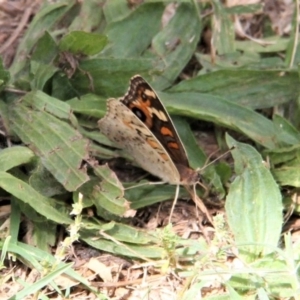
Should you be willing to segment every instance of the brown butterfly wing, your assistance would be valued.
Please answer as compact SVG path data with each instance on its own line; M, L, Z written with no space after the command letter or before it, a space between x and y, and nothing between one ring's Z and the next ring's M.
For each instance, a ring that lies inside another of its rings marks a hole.
M140 76L137 75L131 78L130 86L124 97L119 99L126 106L144 123L163 146L169 154L175 165L182 165L180 166L189 168L188 158L185 150L170 117L157 95L148 83Z

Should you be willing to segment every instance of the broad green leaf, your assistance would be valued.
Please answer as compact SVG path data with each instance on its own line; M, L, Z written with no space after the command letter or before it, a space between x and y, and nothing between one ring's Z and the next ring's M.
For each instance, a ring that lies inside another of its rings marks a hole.
M282 165L282 164L293 160L298 157L299 157L300 153L300 144L299 144L288 147L277 148L275 149L263 151L265 155L270 157L270 160L273 165Z
M70 224L72 221L66 214L62 213L56 209L51 205L52 203L49 198L43 196L33 189L33 188L23 181L5 172L0 171L0 187L23 202L26 203L33 208L37 212L41 215L45 217L46 219L51 220L59 224Z
M249 109L226 100L220 97L191 92L189 93L184 92L180 93L159 93L169 112L178 115L182 115L198 119L210 121L235 130L244 134L265 147L272 149L285 142L285 141L278 140L276 128L271 121L259 114Z
M278 183L282 186L290 186L299 188L300 186L300 172L299 168L300 162L300 151L298 151L297 156L293 159L285 163L280 165L280 166L273 169L272 172L274 176Z
M32 224L31 240L31 244L34 245L40 249L46 251L50 251L49 247L53 247L56 245L57 239L57 224L56 224L51 221L45 220L45 218L42 222L38 221L38 222L31 220ZM27 214L26 217L28 217Z
M202 52L196 53L195 52L195 56L199 62L204 68L200 70L199 74L205 74L212 71L221 69L237 69L257 63L257 64L261 64L262 60L259 54L255 53L247 52L243 52L243 53L236 51L237 52L227 53L221 56L216 55L213 61L212 60L211 55L200 53Z
M34 154L29 148L21 146L15 146L10 148L6 148L0 151L0 171L4 172L13 168L20 165L26 164L32 161L32 160L35 156Z
M91 33L80 31L73 31L68 34L61 39L59 45L60 51L65 51L70 52L73 54L81 54L89 56L94 55L100 52L106 46L107 42L107 37L103 35L95 33Z
M99 2L99 0L92 0L88 1L84 1L80 2L80 10L68 28L68 32L79 30L87 32L94 32L96 28L98 33L101 29L101 22L105 21L104 20L104 17L103 12L105 5L106 7L108 2L107 2L102 6Z
M85 169L80 167L82 160L87 158L87 149L88 141L84 139L79 132L74 129L68 124L56 118L44 111L35 111L21 104L17 104L12 110L10 115L12 128L25 144L29 144L34 153L41 158L42 163L63 186L69 191L74 191L85 182L89 179Z
M35 61L31 61L30 66L31 72L33 76L33 78L30 84L32 90L43 90L46 84L53 76L58 70L54 65L41 63Z
M77 121L76 117L72 114L72 110L70 106L65 102L61 101L42 92L38 90L29 93L24 96L23 101L25 104L38 110L42 112L46 111L55 116L59 118L59 119L68 120L72 123L74 127L77 127Z
M10 68L11 73L13 78L20 72L23 70L27 63L27 60L23 59L26 57L29 56L38 38L42 36L46 30L48 30L63 18L66 14L77 2L73 0L63 0L58 3L52 4L53 3L44 5L40 11L36 14L34 18L30 23L30 25L20 43L12 65Z
M255 109L275 106L281 104L286 103L297 98L299 93L299 81L297 72L286 72L262 70L221 70L216 72L211 73L195 77L193 79L183 81L169 90L167 92L198 92L204 94L215 96L220 96L225 99L232 102Z
M99 119L105 115L107 109L106 106L106 98L100 97L94 94L86 94L79 98L74 98L66 102L70 105L70 106L74 112L86 115L92 117L100 118Z
M151 51L156 57L157 65L161 65L162 69L151 81L156 88L163 89L170 86L170 85L178 76L187 64L194 53L200 38L199 32L201 32L201 22L199 21L199 17L195 8L191 3L181 3L179 7L176 10L175 14L164 28L153 38ZM146 57L150 56L148 52L145 56Z
M123 199L124 193L124 189L114 172L109 169L107 165L102 166L98 166L94 168L96 175L103 179L98 185L94 185L92 193L88 197L92 199L98 211L105 209L111 213L116 215L123 216L129 209L130 205L128 201L124 197Z
M104 7L103 8L103 12L106 20L108 24L120 21L128 17L132 12L128 3L126 0L120 0L118 1L108 1L106 2Z
M81 61L79 67L80 71L77 71L71 81L74 88L81 94L89 93L93 90L95 94L105 97L119 97L124 94L128 88L130 78L136 74L146 74L153 69L152 60L141 58L100 58ZM89 74L90 78L86 75Z
M51 197L57 195L65 194L67 192L66 191L63 187L53 176L42 164L40 161L39 161L35 169L31 171L29 179L29 184L37 191L44 196L49 197ZM47 184L44 183L46 182Z
M274 124L277 128L278 135L282 135L282 140L283 138L291 145L299 145L300 143L300 133L288 120L284 118L279 115L274 115L273 118L273 122Z
M68 100L75 97L79 97L79 95L77 91L75 86L73 86L70 80L66 74L62 72L59 72L55 73L52 79L52 87L51 96L61 100Z
M279 148L269 151L265 151L265 155L269 157L270 162L272 166L272 172L277 182L281 185L285 186L300 187L300 174L299 170L300 158L300 142L290 147ZM291 133L295 134L294 130L289 123L287 128ZM283 122L283 128L285 128L285 122Z
M58 47L55 41L51 35L48 31L45 31L45 32L42 36L37 42L35 46L34 52L31 58L32 63L33 61L43 63L47 65L47 64L51 64L58 54Z
M284 258L289 256L285 253L276 253L277 248L278 247L274 248L275 255L269 255L261 258L251 263L247 264L248 268L245 266L240 269L242 274L233 274L229 282L232 287L239 291L243 291L243 293L250 291L256 290L260 288L267 288L269 294L279 299L285 298L288 299L292 299L293 291L292 287L293 277L296 276L295 273L291 272L292 269L287 265ZM298 286L298 279L297 284Z
M280 237L283 220L282 217L282 201L279 189L269 170L265 165L261 156L254 148L249 145L237 142L228 135L226 139L229 147L236 147L232 152L235 162L235 167L236 177L230 187L225 206L228 222L231 229L234 234L235 240L240 251L240 255L244 256L248 260L252 260L261 255L272 253L277 246Z
M108 25L105 31L109 41L109 44L103 53L106 56L118 58L133 58L142 54L149 46L153 37L160 29L160 20L165 6L161 3L144 3L133 10L132 10L130 15L122 20L110 23Z

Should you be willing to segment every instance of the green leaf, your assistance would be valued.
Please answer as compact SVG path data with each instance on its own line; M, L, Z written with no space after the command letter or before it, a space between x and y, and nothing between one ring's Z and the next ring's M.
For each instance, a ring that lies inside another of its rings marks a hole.
M1 98L0 101L0 109L1 127L1 131L8 136L12 136L14 135L10 127L10 122L9 115L8 110L9 112L9 105L7 105Z
M4 172L22 164L26 164L32 161L32 160L35 156L34 154L29 148L20 146L15 146L13 147L4 149L0 151L0 171Z
M128 199L131 203L131 208L137 209L167 200L174 199L175 195L175 191L176 187L175 186L158 184L145 182L140 183L145 185L135 187L133 186L125 190L126 199ZM186 194L184 190L180 188L179 198Z
M193 133L190 128L187 122L181 118L177 117L172 117L176 128L183 143L188 154L189 161L192 168L196 169L200 169L200 173L204 173L204 177L210 181L210 182L220 194L224 195L225 192L223 187L219 176L212 165L206 168L205 163L207 162L207 158L204 152L199 147Z
M29 218L27 213L26 215L26 211L22 210L22 212L25 212L26 217L31 220L32 224L31 240L31 244L34 245L40 249L46 251L50 251L50 247L54 247L56 245L57 237L57 224L56 224L51 221L46 220L44 219L41 221L36 221Z
M0 92L4 89L6 84L9 80L10 79L10 75L8 71L4 68L3 62L1 56L0 59Z
M51 205L52 203L51 199L47 198L43 196L33 189L33 188L23 181L5 172L0 171L0 187L23 202L31 206L37 212L49 220L51 220L59 224L70 224L72 221L67 215L62 213L56 209Z
M273 37L264 38L263 41L265 43L257 43L257 41L250 41L248 40L242 41L236 40L235 43L234 41L236 50L252 52L263 53L273 53L285 51L288 47L289 39L288 39L284 37L275 36L271 36Z
M93 59L81 61L79 67L80 71L77 71L71 81L74 88L81 94L90 93L93 86L93 92L104 97L118 97L123 94L127 90L130 78L137 73L142 75L146 74L153 69L152 60L143 58L101 58L97 59Z
M79 95L76 89L72 84L70 80L65 73L61 72L56 72L58 73L55 73L52 79L52 87L51 96L52 96L58 99L64 100L68 100L74 97L78 97Z
M300 153L300 147L299 143L295 145L290 147L288 147L275 149L271 151L265 151L265 153L270 159L272 166L272 172L275 178L280 185L287 186L300 187L300 179L299 181L300 175L299 171Z
M98 222L93 222L84 219L84 228L88 228L88 230L86 229L81 230L80 233L86 238L89 234L91 237L96 236L101 236L101 232L103 232L115 239L122 242L127 242L132 244L143 245L158 243L158 240L153 231L149 230L148 233L141 229L133 227L133 226L115 222L104 223Z
M199 32L201 32L201 24L195 8L191 3L181 3L179 7L176 10L175 14L168 23L153 39L151 53L154 53L157 66L161 65L162 70L155 76L151 79L152 84L159 90L170 86L175 80L190 60L198 44L200 37ZM146 57L151 56L147 52L144 56Z
M225 100L220 97L191 92L189 93L183 92L181 93L159 93L160 97L171 114L180 115L210 121L243 133L258 143L263 145L264 147L272 149L285 142L284 140L278 140L277 132L276 128L271 121L259 114L249 109Z
M76 117L72 114L72 110L70 106L65 102L61 101L56 98L50 96L38 90L29 93L24 96L23 100L24 104L28 106L38 110L42 112L46 111L60 119L62 119L68 121L68 120L72 123L74 127L77 127L77 121Z
M227 53L231 53L235 50L234 45L235 33L234 28L234 24L231 19L231 15L227 14L221 2L217 0L213 0L212 2L214 9L214 13L212 17L212 23L213 21L212 30L213 30L212 35L212 43L215 50L220 55Z
M139 56L144 51L148 48L154 35L160 30L160 20L165 6L161 3L143 3L134 10L124 19L108 24L105 33L107 34L110 45L104 50L103 55L106 55L110 57L121 58L127 58Z
M38 38L42 36L46 30L48 30L63 18L66 14L77 2L73 0L63 0L58 3L45 5L44 5L40 11L36 14L34 18L30 23L30 25L20 43L12 65L10 69L13 78L18 74L18 73L22 71L28 62L24 57L29 57L32 50Z
M39 161L36 167L33 171L31 171L29 179L29 184L37 191L44 196L49 197L51 197L57 195L65 194L67 192L66 191L63 187L42 164L40 161ZM47 182L47 184L44 183Z
M9 252L16 254L21 257L24 257L28 262L29 260L30 265L40 272L43 272L45 268L41 266L40 262L45 263L43 262L47 262L52 266L57 264L57 259L53 256L47 252L41 250L37 248L19 242L16 244L10 243L9 248ZM83 284L90 289L92 289L88 281L72 269L67 268L65 271L66 275L70 277ZM61 261L57 266L59 268L67 265Z
M103 50L107 43L107 37L103 35L96 33L91 33L80 31L73 31L66 35L60 40L59 47L60 51L65 51L70 52L74 54L81 54L89 56L94 55L98 53Z
M236 147L232 152L235 162L235 170L237 175L230 187L225 206L229 225L235 237L236 242L240 250L240 254L251 260L261 255L265 255L274 251L277 246L280 237L283 220L282 217L282 201L279 189L269 170L265 165L261 156L253 147L242 143L238 143L227 134L226 139L229 147Z
M16 294L14 295L13 299L18 300L24 299L25 298L29 295L34 294L39 291L44 287L45 287L55 279L68 270L72 268L73 263L69 263L61 266L57 266L57 268L53 271L41 279L37 280L36 282L25 287L20 291Z
M90 117L94 117L99 118L103 117L106 112L106 98L100 97L94 94L86 94L79 98L74 98L66 102L66 103L70 105L70 106L74 112L89 116Z
M45 32L42 36L36 43L34 52L31 58L31 62L35 61L36 62L43 63L46 65L51 64L58 54L58 46L57 46L55 41L52 37L50 33L46 30Z
M99 5L99 1L97 0L94 0L90 1L84 1L80 2L80 6L79 8L80 10L68 28L69 32L79 30L87 32L92 32L96 30L94 29L98 29L97 31L101 28L102 24L105 20L104 18L103 11L110 1L105 3L105 5Z
M227 13L230 14L252 14L257 13L263 9L264 5L262 3L258 3L256 4L238 5L227 7L224 8Z
M220 96L225 99L232 102L255 109L260 108L266 108L289 102L297 97L299 93L298 72L289 72L283 73L279 71L257 70L221 70L216 72L211 73L195 77L193 79L183 81L169 90L167 92L197 92L211 96ZM205 95L201 97L206 97Z
M296 66L300 64L298 59L299 55L299 49L300 51L298 40L298 25L299 11L295 9L292 18L292 27L290 31L289 39L290 39L285 55L285 64L291 68L293 66L298 67ZM284 32L280 32L281 34ZM279 31L279 29L276 30Z
M122 185L116 176L114 172L109 169L107 165L102 166L97 166L94 170L97 176L102 177L102 182L98 185L94 185L92 193L87 197L91 197L98 211L105 209L111 213L115 215L123 216L129 209L130 206L128 201L124 197L123 199L124 193L124 189Z
M243 52L243 53L236 51L237 52L227 53L221 56L216 56L213 62L210 55L201 53L202 52L196 53L195 52L195 56L199 62L204 68L198 74L206 74L212 71L218 70L229 69L238 69L242 67L249 66L247 67L257 64L261 65L263 61L259 54L255 53L247 52Z
M298 155L292 160L272 170L273 173L275 178L281 186L285 186L300 187L300 172L299 168L300 162L300 151L298 151Z
M277 129L278 135L282 136L287 142L288 144L293 145L298 145L300 142L300 132L286 119L278 115L274 115L273 118L273 122Z
M29 144L35 154L41 158L43 164L62 185L69 191L74 191L85 182L89 179L85 169L81 168L81 161L88 156L87 151L88 141L84 139L79 132L74 129L68 124L56 118L44 111L35 111L20 103L12 109L10 116L11 116L12 128L25 144Z
M91 237L87 236L83 232L81 239L89 245L97 249L107 252L113 253L117 255L121 255L127 257L136 257L145 258L143 257L152 258L160 258L164 256L164 249L157 246L145 245L134 245L130 244L128 245L124 243L117 243L113 240L111 241L101 238L100 239L101 235L99 234L99 239L95 239L95 235Z
M30 84L32 90L43 90L46 84L53 76L58 70L58 68L57 68L51 64L47 64L41 63L35 61L31 61L30 65L31 73L33 74L33 78Z
M119 1L110 1L106 2L106 4L103 8L103 12L106 20L108 24L120 21L128 17L132 12L129 5L128 6L128 2L127 2L123 0Z

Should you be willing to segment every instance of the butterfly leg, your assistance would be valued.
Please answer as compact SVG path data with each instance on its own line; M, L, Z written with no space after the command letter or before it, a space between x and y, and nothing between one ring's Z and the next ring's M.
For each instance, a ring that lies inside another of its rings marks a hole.
M177 185L176 188L175 196L174 199L171 210L169 218L169 223L171 223L171 221L174 210L175 207L179 196L180 185Z

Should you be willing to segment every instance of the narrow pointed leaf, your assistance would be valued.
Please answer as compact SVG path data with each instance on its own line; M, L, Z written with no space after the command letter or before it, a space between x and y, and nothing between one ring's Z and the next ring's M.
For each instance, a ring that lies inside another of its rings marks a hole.
M0 153L0 171L6 171L20 165L28 163L36 156L34 154L29 148L20 146L16 146L14 147L3 149Z
M70 224L72 221L67 215L62 213L56 209L51 205L52 201L50 199L43 196L33 189L33 188L23 181L5 172L0 172L0 187L5 190L12 195L31 206L37 212L42 215L46 218L55 222L59 224Z

